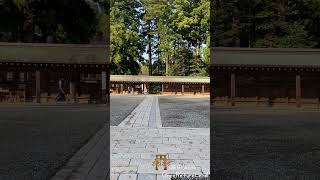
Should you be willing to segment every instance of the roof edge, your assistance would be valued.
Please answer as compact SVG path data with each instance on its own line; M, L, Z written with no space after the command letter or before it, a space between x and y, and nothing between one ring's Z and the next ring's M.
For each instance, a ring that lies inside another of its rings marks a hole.
M63 47L80 48L106 48L109 46L106 44L72 44L62 44L56 43L58 44L52 43L18 43L4 42L0 42L0 46L7 46L24 47Z

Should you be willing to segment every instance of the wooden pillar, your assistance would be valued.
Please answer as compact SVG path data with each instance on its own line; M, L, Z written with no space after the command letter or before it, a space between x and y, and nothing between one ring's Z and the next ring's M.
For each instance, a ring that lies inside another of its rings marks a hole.
M164 93L164 84L162 84L162 91L161 91L163 95Z
M144 84L144 94L147 94L148 93L147 84Z
M184 95L184 85L182 83L182 95Z
M202 83L202 95L204 95L204 85Z
M50 81L51 75L50 77L50 72L47 71L46 74L46 89L47 95L46 99L48 103L50 100L50 98L49 98L52 92L50 92Z
M81 75L79 71L77 72L76 73L76 89L75 93L76 103L79 103L79 97L81 93L81 82L80 84L81 79Z
M40 71L38 70L36 70L36 102L39 103L40 103L41 97L40 98L41 94L40 79L41 79L40 75Z
M213 75L213 70L211 66L209 70L210 76L210 82L209 86L210 100L210 107L214 107L214 97L215 95L213 86L210 85L213 84L214 84L215 80L214 76ZM210 115L212 112L213 111L210 111Z
M141 94L143 94L144 90L144 84L139 85L141 86Z
M120 89L120 94L123 94L123 84L121 82Z
M107 82L106 71L102 71L101 74L101 84L102 82L101 91L101 100L103 104L107 103L106 94L107 96L107 91L106 87L107 89L107 84L106 84Z
M300 75L296 75L296 103L297 107L301 107L301 79Z
M131 86L132 88L131 94L134 95L135 88L135 84L134 84Z
M75 102L76 104L76 83L72 81L70 81L69 85L70 89L69 87L70 93L70 97L74 104Z
M232 73L231 76L231 93L230 91L231 95L230 93L231 101L231 105L234 106L235 104L234 100L235 96L235 73Z
M119 84L116 83L115 85L116 87L116 93L119 94L119 87L118 89Z

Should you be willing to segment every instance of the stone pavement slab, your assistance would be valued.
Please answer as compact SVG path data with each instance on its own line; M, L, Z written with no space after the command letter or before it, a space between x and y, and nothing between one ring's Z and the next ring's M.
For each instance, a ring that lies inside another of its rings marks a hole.
M133 128L112 126L111 129L111 147L113 147L111 150L111 174L131 174L136 173L138 178L140 174L156 175L169 174L191 174L206 175L210 173L210 139L209 128L164 128L154 129L146 127ZM169 154L169 165L168 170L164 171L163 169L156 170L152 163L155 159L155 155L160 153L161 154ZM147 136L152 133L152 138ZM118 168L122 168L120 173ZM119 149L126 149L124 151ZM135 166L134 170L131 169Z
M110 153L108 144L108 127L103 128L82 148L72 157L65 167L58 172L51 180L71 180L75 179L84 180L105 180L108 174L108 152L110 155L110 179L115 180L133 180L142 179L151 180L170 179L168 175L183 174L187 174L208 175L210 171L210 132L209 128L200 128L162 127L158 100L158 96L147 96L125 120L118 126L110 126ZM157 171L153 163L157 154L167 154L169 161L168 169L165 171L161 165Z
M122 121L119 125L121 127L143 127L158 128L162 127L160 114L160 110L157 96L146 96L144 100Z
M136 179L153 179L157 180L164 179L170 179L168 174L188 174L209 175L210 171L210 139L209 128L162 127L158 96L147 96L128 117L118 126L111 127L111 173L114 178L119 174L118 179L123 178L129 178L127 174L137 174ZM157 154L167 154L169 161L169 165L167 170L161 169L156 170L153 163ZM135 177L130 177L130 179L135 179Z
M105 180L109 172L109 166L110 168L109 159L109 151L108 142L109 136L108 132L109 127L105 126L97 132L95 136L72 157L65 166L52 177L51 180Z

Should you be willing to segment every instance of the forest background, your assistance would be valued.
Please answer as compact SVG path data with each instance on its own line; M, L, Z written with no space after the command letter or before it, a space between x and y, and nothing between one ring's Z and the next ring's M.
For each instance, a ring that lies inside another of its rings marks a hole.
M0 41L5 42L67 43L105 43L106 39L110 40L110 46L111 74L138 74L142 72L151 75L158 75L207 76L210 56L209 47L222 47L271 48L320 48L320 0L210 0L183 0L53 0L0 0ZM210 41L210 28L212 37Z
M46 43L105 44L106 40L110 40L110 62L111 74L127 74L136 75L142 72L151 75L208 75L209 51L209 32L210 4L209 0L93 0L0 0L0 41L7 42Z

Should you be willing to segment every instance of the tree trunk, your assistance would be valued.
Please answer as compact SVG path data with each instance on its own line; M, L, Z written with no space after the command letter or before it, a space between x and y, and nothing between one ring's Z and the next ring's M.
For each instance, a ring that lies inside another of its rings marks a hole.
M151 22L149 22L149 26L148 28L149 32L148 37L148 46L149 60L149 76L152 76L152 50L151 43L152 45L151 40L151 33L150 35L151 31Z
M160 75L160 67L162 70L162 63L160 61L160 53L161 53L159 49L160 40L160 36L158 33L158 75Z
M198 63L198 41L196 40L197 41L195 45L195 62Z
M165 62L166 70L166 74L165 72L166 76L168 76L169 70L169 53L168 55L165 61L167 62Z

